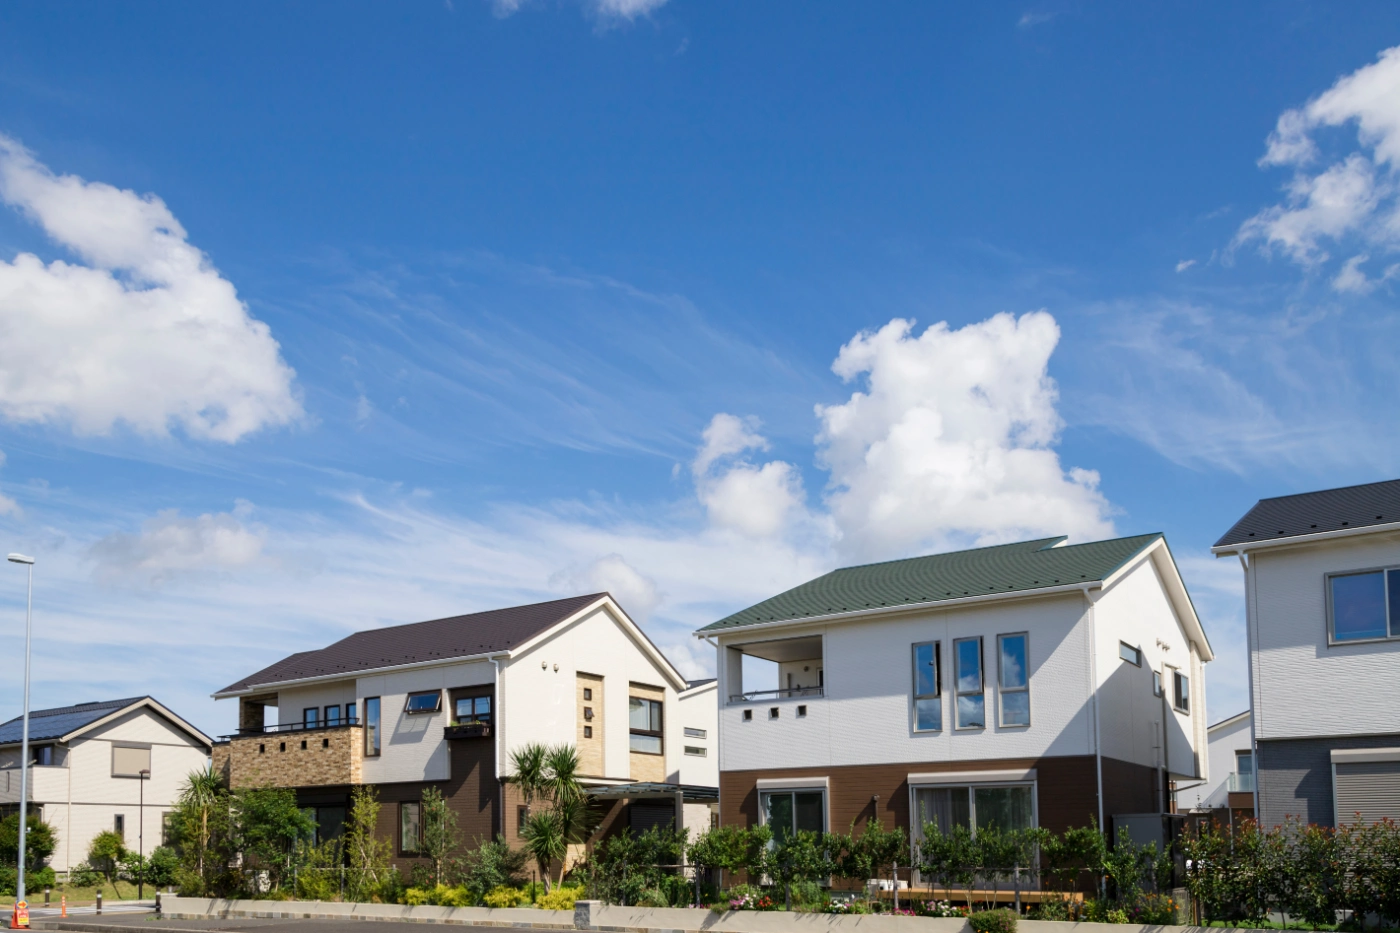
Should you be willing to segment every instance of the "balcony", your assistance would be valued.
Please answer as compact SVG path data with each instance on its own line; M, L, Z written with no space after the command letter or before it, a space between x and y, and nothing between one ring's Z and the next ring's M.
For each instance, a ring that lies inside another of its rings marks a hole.
M825 694L823 640L821 636L805 636L726 645L725 660L729 704L805 698L822 698Z
M470 721L461 723L451 724L444 727L444 738L448 740L455 740L488 738L492 736L491 722Z
M362 727L356 722L343 722L336 725L294 723L243 729L234 735L221 736L213 749L212 757L215 770L225 775L231 788L336 786L362 783L364 736Z
M1228 776L1228 791L1234 793L1253 793L1255 790L1255 775L1251 772L1247 773L1233 772Z

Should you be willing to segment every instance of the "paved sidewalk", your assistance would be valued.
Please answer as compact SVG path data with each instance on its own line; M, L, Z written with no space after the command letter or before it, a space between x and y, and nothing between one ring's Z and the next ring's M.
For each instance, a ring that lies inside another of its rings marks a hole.
M160 919L153 912L135 913L130 911L114 915L105 912L100 916L90 914L74 917L70 908L70 918L32 917L31 926L33 930L68 931L75 933L136 933L143 930L152 933L208 933L214 931L261 933L366 933L366 923L372 923L374 933L423 933L425 923L384 920L267 919L260 918ZM522 924L522 929L532 929Z

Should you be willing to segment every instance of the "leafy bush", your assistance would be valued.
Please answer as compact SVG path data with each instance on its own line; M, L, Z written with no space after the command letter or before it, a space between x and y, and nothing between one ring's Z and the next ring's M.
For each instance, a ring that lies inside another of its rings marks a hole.
M539 909L550 910L573 910L577 899L581 897L583 892L580 886L565 886L561 885L538 898L535 904Z
M36 873L42 869L56 848L57 838L51 826L38 815L31 813L27 816L28 833L26 839L26 873ZM18 837L19 817L17 812L0 820L0 863L17 866L18 856ZM27 882L26 889L34 887Z
M1157 893L1140 893L1124 909L1129 922L1150 925L1175 925L1178 921L1178 911L1176 902L1168 895Z
M1014 911L1003 908L973 912L969 915L968 920L974 933L1016 933L1017 916Z
M69 872L69 884L76 887L95 887L102 881L103 875L84 861L71 868Z
M473 903L481 903L488 892L500 887L517 887L522 883L524 870L528 857L524 850L513 850L501 835L496 840L483 842L474 850L468 852L453 864L451 871L472 894Z
M410 887L404 892L404 903L414 906L425 905L452 907L472 906L475 902L475 898L465 887L459 886L436 885L430 888Z
M1063 897L1048 897L1039 904L1034 911L1034 919L1045 921L1069 921L1074 919L1070 899Z
M486 906L494 908L511 908L520 906L529 901L529 895L524 891L515 888L500 886L488 892L483 899Z

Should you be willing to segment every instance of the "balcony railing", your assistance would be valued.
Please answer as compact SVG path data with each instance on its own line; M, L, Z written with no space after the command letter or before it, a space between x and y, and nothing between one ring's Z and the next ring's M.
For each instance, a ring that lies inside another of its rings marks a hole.
M1228 781L1228 790L1231 792L1249 792L1251 793L1255 791L1255 776L1253 772L1247 773L1232 772L1229 776Z
M824 695L824 688L820 686L810 686L771 690L753 691L729 696L729 703L739 703L760 700L796 697L820 697Z
M227 741L237 738L243 738L261 735L293 732L318 731L356 727L360 725L357 719L352 718L331 723L323 722L310 724L302 722L269 725L253 729L242 729L233 734L218 736L219 741Z
M473 721L444 726L444 738L449 740L458 739L487 738L491 736L491 724L487 722Z

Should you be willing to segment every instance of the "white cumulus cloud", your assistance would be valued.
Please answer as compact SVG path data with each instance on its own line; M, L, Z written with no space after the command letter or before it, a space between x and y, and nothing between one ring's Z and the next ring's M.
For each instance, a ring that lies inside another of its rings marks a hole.
M703 443L691 467L698 494L712 524L754 537L767 537L780 533L802 508L805 497L799 472L793 465L779 460L756 465L740 457L749 450L766 450L770 444L757 431L757 419L742 419L731 414L721 413L714 416L703 434Z
M193 437L232 443L263 427L290 423L303 413L293 389L294 371L285 363L267 325L251 317L233 287L187 239L186 232L160 198L52 172L17 142L0 134L0 199L23 213L81 261L45 263L32 253L20 253L10 263L0 259L0 417L14 422L67 424L82 434L108 434L119 421L142 434L163 435L176 426Z
M841 538L838 548L848 556L875 559L1063 533L1084 541L1113 534L1109 504L1098 489L1098 473L1081 469L1064 470L1052 446L1060 430L1055 382L1048 376L1048 362L1060 336L1054 317L1042 311L1015 317L1007 313L955 330L940 322L915 335L912 321L895 319L876 332L860 333L842 348L832 369L847 382L864 378L865 388L840 405L818 406L820 460L831 472L827 502Z
M96 542L88 553L95 563L98 578L106 581L136 585L158 585L178 575L224 571L247 567L261 560L266 533L245 523L251 509L244 502L232 512L183 517L174 509L161 512L145 522L139 534L114 533Z
M1400 46L1382 51L1377 61L1339 79L1330 89L1300 108L1281 114L1260 165L1291 167L1295 172L1286 187L1286 201L1261 211L1242 225L1235 243L1260 242L1266 249L1279 248L1298 264L1316 268L1331 258L1326 244L1354 241L1390 251L1400 247L1400 94L1400 50ZM1326 162L1318 136L1319 130L1355 124L1358 149ZM1363 291L1366 280L1353 261L1332 280L1337 290Z
M661 595L654 580L638 570L616 552L599 558L581 570L565 575L556 575L556 581L566 583L575 593L609 592L634 620L644 624L661 602Z

